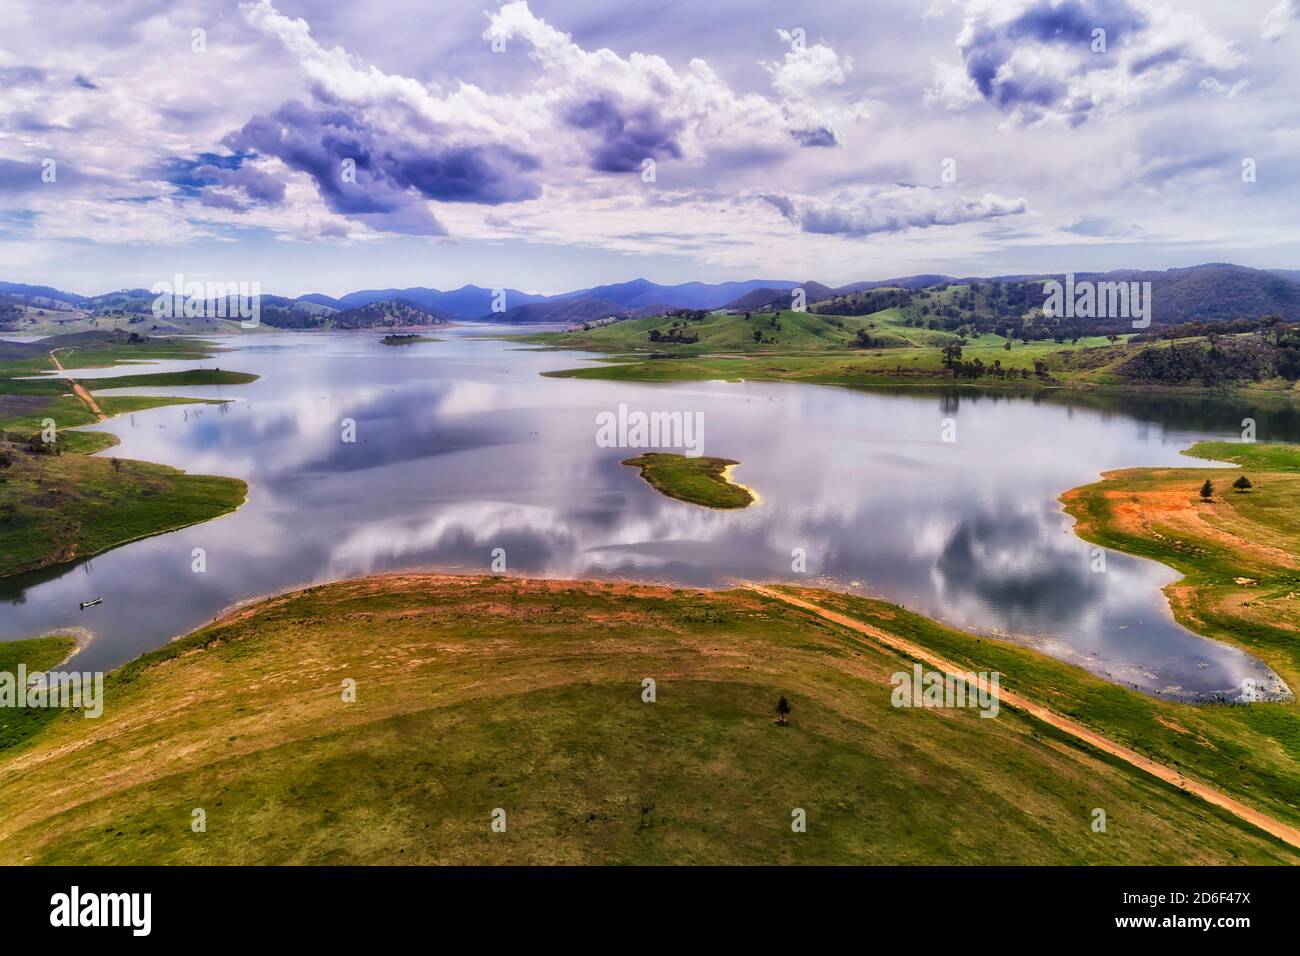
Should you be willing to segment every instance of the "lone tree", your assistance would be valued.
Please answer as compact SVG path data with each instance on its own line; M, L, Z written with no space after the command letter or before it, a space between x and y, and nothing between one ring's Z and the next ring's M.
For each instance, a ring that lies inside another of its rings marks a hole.
M1233 486L1239 493L1243 493L1249 490L1252 486L1252 482L1243 474L1234 481Z
M1200 492L1201 498L1207 501L1211 499L1214 493L1214 487L1212 481L1207 478L1201 487Z
M791 707L786 697L782 694L778 700L775 710L778 715L778 722L781 726L786 724L786 717L791 711Z

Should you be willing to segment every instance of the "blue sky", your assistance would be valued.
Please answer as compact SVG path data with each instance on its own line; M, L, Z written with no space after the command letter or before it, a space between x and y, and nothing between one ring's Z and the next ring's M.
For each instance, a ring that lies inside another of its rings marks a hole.
M1300 268L1300 239L1295 234L1300 162L1300 112L1294 104L1300 61L1300 0L1225 3L1152 0L813 0L796 6L763 0L458 3L159 0L61 4L0 0L0 279L95 292L171 279L260 281L265 291L340 293L361 287L482 285L549 292L643 276L662 282L766 277L834 283L920 272L962 274L1165 267L1226 260L1263 267Z

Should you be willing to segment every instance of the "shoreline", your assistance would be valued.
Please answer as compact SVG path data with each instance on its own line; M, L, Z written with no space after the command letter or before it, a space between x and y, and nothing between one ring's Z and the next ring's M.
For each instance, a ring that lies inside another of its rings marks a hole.
M752 500L750 504L740 509L716 509L719 510L745 510L750 507L757 507L763 503L763 498L756 489L735 479L733 473L742 463L738 462L734 464L725 466L721 473L721 477L730 484L745 491L751 496Z
M79 555L70 561L56 562L28 569L5 577L10 578L29 573L57 568L61 564L72 566L79 562L122 546L142 540L222 518L235 513L249 501L252 489L249 483L236 478L229 478L233 481L243 481L243 494L238 503L231 508L217 515L180 525L145 533L111 545L89 554ZM1208 633L1180 618L1167 589L1162 589L1162 610L1174 621L1191 634L1214 643L1235 648L1250 656L1254 660L1273 668L1272 664L1265 658L1260 656L1259 650L1246 643L1219 635ZM643 469L638 468L638 474L655 492L691 504L721 511L742 511L749 507L762 504L764 499L755 489L735 479L734 474L740 463L725 465L721 470L720 477L730 485L743 490L753 499L746 505L739 507L724 507L694 502L668 494L648 480ZM1014 635L999 633L995 631L972 631L968 633L981 634L989 639L1036 649L1041 653L1046 653L1041 649L1054 639L1040 635ZM332 581L302 583L266 593L243 598L222 609L217 618L236 609L284 594L332 583ZM592 581L617 580L649 586L673 586L672 582L654 580L641 577L622 578L566 578L562 580ZM1118 686L1126 686L1148 695L1165 699L1182 700L1207 699L1193 694L1178 696L1165 695L1134 687L1117 678L1103 678ZM1079 658L1061 655L1048 655L1087 672L1086 662ZM1077 516L1070 514L1074 519L1070 532L1081 540L1090 540L1078 531L1079 522ZM1138 557L1156 561L1178 572L1174 565L1157 557L1139 554ZM175 633L161 647L186 636L193 630ZM1058 496L1058 508L1062 505L1066 497L1079 489L1069 489ZM1295 682L1279 674L1284 685L1289 689L1295 686ZM403 569L383 573L388 574L409 573L425 569ZM530 579L525 575L509 574L505 576L524 580ZM366 574L352 577L336 579L340 581L356 580ZM923 615L939 624L944 624L943 619ZM352 333L364 334L370 330L346 330ZM725 584L705 590L725 590ZM1098 475L1099 479L1105 480L1107 475ZM199 476L204 477L226 477L222 476ZM1181 578L1174 584L1181 584ZM854 593L849 590L841 593Z

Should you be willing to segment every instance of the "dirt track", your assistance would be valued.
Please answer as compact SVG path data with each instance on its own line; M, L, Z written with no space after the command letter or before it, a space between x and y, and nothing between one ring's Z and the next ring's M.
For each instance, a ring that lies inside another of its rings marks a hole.
M1209 786L1187 778L1179 772L1139 754L1082 725L1012 692L1000 690L1000 702L1029 714L1035 718L1137 768L1231 813L1240 819L1284 841L1294 847L1300 848L1300 829L1284 823ZM947 673L958 675L968 672L969 668L959 667L919 645L819 605L764 586L747 584L750 590L811 612L831 622L858 632L892 649Z
M89 391L73 379L66 379L72 386L74 393L101 422L107 418ZM57 370L62 373L66 371L56 356L57 349L49 352L50 357Z

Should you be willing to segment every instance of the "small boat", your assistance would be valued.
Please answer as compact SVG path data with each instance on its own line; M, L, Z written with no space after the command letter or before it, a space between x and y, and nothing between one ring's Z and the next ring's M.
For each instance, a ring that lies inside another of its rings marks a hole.
M103 600L102 596L89 601L80 602L80 608L83 609L101 604Z

